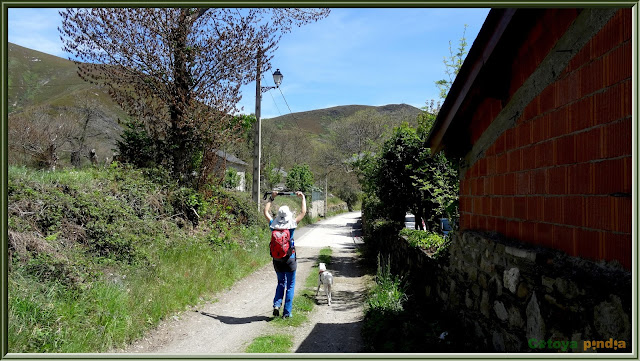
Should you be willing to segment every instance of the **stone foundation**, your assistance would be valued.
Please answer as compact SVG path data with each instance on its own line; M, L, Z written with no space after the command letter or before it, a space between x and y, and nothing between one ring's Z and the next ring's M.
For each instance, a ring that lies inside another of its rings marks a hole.
M453 235L448 258L435 260L421 250L410 246L403 238L380 243L382 254L391 254L394 272L408 275L415 296L422 300L426 307L437 304L466 330L466 336L475 339L480 350L504 352L631 352L631 317L632 301L631 274L616 265L597 263L569 256L559 251L508 242L497 237L471 232Z

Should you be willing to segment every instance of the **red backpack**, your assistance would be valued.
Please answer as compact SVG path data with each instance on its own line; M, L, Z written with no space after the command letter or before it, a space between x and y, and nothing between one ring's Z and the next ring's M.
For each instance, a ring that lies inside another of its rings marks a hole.
M286 256L291 255L290 234L289 229L277 230L272 230L270 245L270 253L272 258L279 259L283 258Z

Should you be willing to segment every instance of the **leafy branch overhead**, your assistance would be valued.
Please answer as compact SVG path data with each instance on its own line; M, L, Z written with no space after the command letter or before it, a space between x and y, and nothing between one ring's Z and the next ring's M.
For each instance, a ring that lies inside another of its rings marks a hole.
M264 71L270 69L270 61L281 37L292 29L326 17L329 13L329 9L266 9L191 8L70 8L60 12L63 19L60 31L65 50L77 60L80 76L83 80L107 86L114 100L132 117L142 122L154 143L156 163L168 167L174 175L186 182L196 174L201 182L213 171L212 164L207 164L210 154L223 143L230 140L238 141L242 135L241 124L231 116L238 112L237 105L241 98L240 86L256 79L256 59L260 56Z

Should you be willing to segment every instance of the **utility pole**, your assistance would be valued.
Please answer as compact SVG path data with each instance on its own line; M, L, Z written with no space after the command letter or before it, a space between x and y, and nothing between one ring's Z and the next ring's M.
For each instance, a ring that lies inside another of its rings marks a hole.
M262 95L261 86L261 60L262 52L259 50L257 57L256 95L255 113L256 119L256 123L254 137L253 168L252 199L252 200L257 206L260 212L260 169L261 147L261 93Z

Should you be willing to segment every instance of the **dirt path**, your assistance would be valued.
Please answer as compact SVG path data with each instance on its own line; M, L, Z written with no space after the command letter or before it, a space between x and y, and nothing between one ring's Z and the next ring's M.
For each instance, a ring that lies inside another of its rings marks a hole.
M290 330L294 335L294 352L316 353L339 352L359 352L361 347L360 331L362 315L362 305L365 289L365 281L358 267L356 251L360 212L353 212L334 217L296 231L296 248L299 256L298 263L296 294L300 291L322 248L331 247L333 251L330 270L334 275L333 306L327 306L325 297L320 295L309 322ZM273 296L276 280L272 265L270 264L236 283L232 288L217 295L217 302L204 304L194 309L175 316L162 323L145 337L119 352L134 353L207 354L228 353L243 353L248 345L257 337L277 332L268 322L271 318Z

